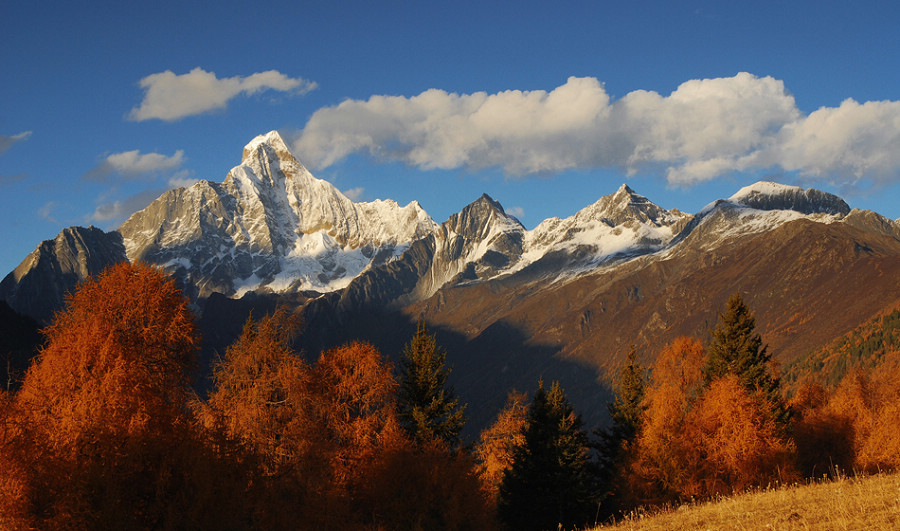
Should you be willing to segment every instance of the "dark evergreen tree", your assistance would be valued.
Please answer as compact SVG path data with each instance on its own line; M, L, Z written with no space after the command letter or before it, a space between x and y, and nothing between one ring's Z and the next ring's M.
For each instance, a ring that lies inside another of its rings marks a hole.
M529 408L524 444L516 449L512 466L505 473L499 489L498 514L501 521L507 528L519 530L538 530L581 527L594 522L599 500L596 478L593 473L587 436L582 429L581 416L575 414L558 383L554 383L548 393L541 382Z
M647 370L636 361L636 350L633 345L619 374L615 386L615 399L608 406L611 423L607 428L595 432L599 439L595 446L599 454L598 467L598 475L604 491L604 516L616 509L616 491L618 475L625 461L628 450L635 439L640 429L642 416L646 408L644 400Z
M627 446L632 443L641 427L641 417L647 408L644 402L644 393L647 370L637 362L637 352L633 345L615 383L615 399L606 406L609 411L610 425L606 429L598 430L597 435L601 438L596 447L600 454L600 469L603 477L611 477L619 463L621 455Z
M783 425L787 423L788 413L781 397L780 380L771 374L769 367L771 356L756 329L755 317L739 293L735 293L728 300L725 311L719 313L719 322L711 334L706 363L703 373L705 387L720 377L732 374L737 376L742 386L751 393L758 393L767 398L778 422Z
M636 359L636 350L633 345L620 372L616 386L616 393L614 401L608 408L612 424L608 432L612 439L620 443L633 441L639 430L643 413L646 408L644 400L646 377L646 369L639 364Z
M446 444L449 448L454 449L458 446L460 433L465 423L464 411L466 406L460 404L452 388L447 384L450 368L445 366L446 352L437 345L435 336L428 333L424 323L419 322L415 336L404 348L400 377L399 418L406 432L419 444L437 440Z

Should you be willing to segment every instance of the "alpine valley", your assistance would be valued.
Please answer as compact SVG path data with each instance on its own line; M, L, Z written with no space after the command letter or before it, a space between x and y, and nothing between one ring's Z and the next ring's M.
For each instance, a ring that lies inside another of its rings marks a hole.
M327 182L316 178L294 158L276 131L253 139L244 149L242 160L221 183L206 181L167 192L112 231L72 226L39 246L0 282L0 298L17 312L46 324L77 282L121 260L141 261L162 267L176 277L194 306L205 342L203 368L237 336L248 314L260 315L284 303L302 313L305 322L296 345L309 355L353 339L370 341L395 360L422 319L447 351L456 393L469 405L469 435L475 434L500 409L510 389L532 392L539 379L559 381L590 427L605 418L609 383L632 345L647 365L665 344L681 334L706 339L729 295L739 291L756 314L757 326L774 357L783 365L794 364L865 322L896 309L900 300L900 224L871 211L851 210L842 198L820 191L760 181L693 214L661 208L625 185L566 219L550 218L530 231L485 194L439 225L415 201L403 207L392 201L353 202Z

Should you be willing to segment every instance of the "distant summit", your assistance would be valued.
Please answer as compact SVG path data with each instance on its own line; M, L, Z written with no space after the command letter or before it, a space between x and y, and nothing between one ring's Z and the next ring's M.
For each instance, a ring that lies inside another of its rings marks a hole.
M844 200L835 195L813 189L805 190L795 186L790 186L771 182L761 181L743 188L727 200L736 203L760 210L790 210L806 214L815 214L820 213L838 215L847 215L851 209Z
M0 283L0 299L5 300L13 309L40 322L48 322L56 311L63 307L66 295L88 276L99 274L109 265L127 259L121 235L115 232L108 233L92 226L87 228L81 227L70 227L65 229L54 239L44 241L10 273Z

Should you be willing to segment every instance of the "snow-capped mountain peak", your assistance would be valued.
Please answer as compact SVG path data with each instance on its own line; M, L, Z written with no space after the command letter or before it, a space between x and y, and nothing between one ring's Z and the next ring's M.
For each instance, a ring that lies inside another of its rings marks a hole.
M363 291L391 293L407 302L428 297L445 287L523 274L525 278L555 278L563 280L640 257L668 258L677 254L685 241L696 242L690 249L713 249L730 239L766 232L799 218L824 223L845 222L895 235L900 233L894 221L853 213L841 198L824 192L759 181L709 205L695 216L662 208L624 184L568 218L552 217L529 231L490 196L483 195L438 226L415 200L404 207L389 199L355 203L327 181L317 179L293 155L276 130L252 139L243 149L240 164L231 169L222 182L203 181L168 192L131 217L117 230L127 259L159 265L176 274L189 297L197 301L215 292L237 297L249 291L295 292L299 290L338 291L362 276L372 279L400 274L403 291L377 289L368 283ZM7 283L20 282L23 272Z
M216 291L231 295L262 288L278 291L305 289L328 291L343 287L374 261L393 260L413 241L431 232L437 226L416 202L402 208L392 200L355 204L327 181L316 179L290 152L280 135L274 131L255 138L243 149L241 165L233 168L222 183L202 181L189 188L170 191L130 218L120 228L130 261L138 259L164 266L184 278L185 284L196 289L195 296L204 296Z
M830 223L842 220L850 213L850 208L840 197L815 189L808 189L766 181L760 181L743 188L727 199L721 199L709 204L698 213L680 239L689 238L702 241L702 248L714 248L725 240L769 231L789 222L801 219L825 223Z
M805 190L799 187L765 181L761 181L740 189L726 201L760 210L790 210L805 214L824 214L845 215L849 213L850 208L843 199L835 195L814 189Z
M581 256L582 267L591 268L614 257L651 252L660 249L669 243L693 217L675 210L667 211L623 184L615 193L602 197L594 203L566 219L552 218L544 221L526 235L524 256L518 267L535 262L548 255L561 253Z
M624 183L614 194L604 196L592 205L576 213L576 219L580 221L595 220L604 222L611 226L623 225L631 223L652 224L657 226L666 225L677 220L682 215L678 213L671 213L655 204L645 197L637 193Z
M253 139L244 147L242 155L242 164L251 164L250 159L260 154L260 149L273 153L278 159L285 160L290 160L294 158L280 134L273 130L268 133L258 136Z

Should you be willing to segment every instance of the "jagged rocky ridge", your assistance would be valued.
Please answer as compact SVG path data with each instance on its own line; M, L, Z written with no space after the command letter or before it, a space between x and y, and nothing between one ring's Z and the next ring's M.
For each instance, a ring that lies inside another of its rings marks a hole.
M44 241L10 273L0 283L0 298L6 301L10 307L41 322L46 322L64 305L65 297L83 279L101 272L110 265L127 259L121 235L116 232L107 233L92 226L87 228L81 227L70 227L65 229L54 239Z
M673 255L686 238L703 240L703 247L712 248L729 238L766 231L792 220L806 219L822 223L846 222L900 237L898 223L871 212L852 211L841 198L821 191L763 182L742 189L732 197L712 203L696 215L662 209L625 185L566 219L550 218L529 231L486 194L438 226L415 201L402 208L393 201L353 202L324 180L316 179L290 152L279 134L274 131L254 139L244 148L241 164L231 170L222 183L206 181L167 192L111 233L75 227L64 230L55 240L44 242L0 284L0 296L21 312L46 321L77 281L121 259L138 260L161 266L175 274L193 301L218 293L235 298L252 291L287 293L302 291L335 292L357 284L346 296L402 305L429 298L444 287L516 275L523 280L552 277L563 280L638 257Z

